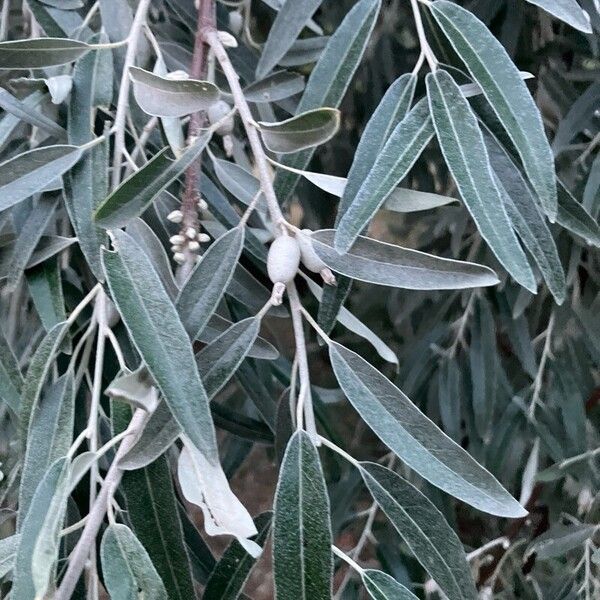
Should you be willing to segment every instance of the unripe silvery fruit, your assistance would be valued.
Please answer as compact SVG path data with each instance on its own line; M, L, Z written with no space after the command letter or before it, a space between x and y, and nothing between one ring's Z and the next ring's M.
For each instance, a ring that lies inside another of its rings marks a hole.
M269 277L273 283L288 283L294 278L298 270L300 259L300 249L295 238L287 235L283 235L275 239L272 243L269 250L267 264L267 269Z
M235 35L239 35L242 30L243 24L243 18L242 14L238 11L233 11L229 13L229 27Z
M311 272L320 273L326 284L334 285L336 281L332 272L316 253L313 247L311 239L312 231L309 229L305 229L297 232L296 237L299 248L300 248L302 264Z
M223 100L219 100L208 108L207 115L208 113L209 122L213 125L225 117L231 112L231 108L229 104ZM215 131L219 135L223 136L231 134L234 128L234 120L232 115L231 115L221 123Z

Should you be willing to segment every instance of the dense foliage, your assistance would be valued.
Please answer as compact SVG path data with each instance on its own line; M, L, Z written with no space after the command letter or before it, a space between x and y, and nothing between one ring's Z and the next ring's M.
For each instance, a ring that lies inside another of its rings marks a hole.
M600 214L600 13L597 0L347 0L1 0L0 31L0 595L15 600L53 599L354 599L597 598L600 594L599 500Z

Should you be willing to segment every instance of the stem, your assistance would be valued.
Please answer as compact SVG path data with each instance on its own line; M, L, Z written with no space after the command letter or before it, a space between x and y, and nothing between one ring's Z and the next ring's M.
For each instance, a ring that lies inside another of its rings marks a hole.
M142 428L145 422L147 414L143 409L136 409L127 429L128 436L124 438L107 473L102 487L94 504L90 510L86 524L75 548L69 558L69 565L59 588L54 596L54 600L67 600L71 598L85 564L90 548L95 545L95 540L107 510L107 506L120 482L123 472L118 465L120 460L133 446L137 439L137 434Z
M553 310L550 316L546 332L546 336L539 367L533 384L533 389L532 400L529 409L529 416L534 419L536 405L538 405L543 379L546 363L551 353L551 342L552 334L555 322L555 314Z
M121 163L124 147L125 149L125 125L126 115L129 104L129 88L130 82L129 69L134 63L140 36L150 2L150 0L140 0L137 8L128 38L128 44L123 66L123 70L120 85L114 126L115 132L114 151L112 167L112 186L113 190L117 188L121 179Z
M295 284L291 281L287 286L291 309L292 321L294 331L300 386L300 390L298 396L296 414L296 428L301 429L303 424L302 417L304 414L306 422L306 429L308 434L315 445L320 445L319 437L317 433L312 400L310 377L307 355L306 344L303 326L302 315L302 307Z
M359 462L337 445L326 438L319 436L320 442L324 445L337 453L347 461L355 467L359 469L361 468Z
M279 224L285 221L277 200L273 186L267 158L248 104L246 100L239 82L239 78L219 38L216 30L212 27L207 27L203 33L203 38L212 49L229 84L233 99L241 117L255 161L262 190L265 196L271 217L275 224ZM285 235L287 231L281 231Z
M363 569L356 562L340 549L333 545L332 546L332 550L334 554L340 558L345 562L353 569L359 573L363 573Z
M214 28L216 24L216 13L215 0L200 0L198 10L194 47L190 72L190 78L200 80L205 79L207 74L208 54L208 47L202 35L202 31L206 28ZM192 228L198 231L199 227L198 208L201 159L198 159L187 168L185 175L185 185L181 207L183 218L181 225L181 231L184 236L187 229ZM188 130L187 145L191 145L200 133L202 128L206 125L207 119L205 110L191 114ZM196 260L196 253L190 250L186 244L183 248L184 262L179 269L178 278L183 282L192 270Z
M436 71L438 64L437 60L427 41L425 32L418 4L418 0L411 0L411 4L416 28L422 52L423 52L430 68L432 72Z

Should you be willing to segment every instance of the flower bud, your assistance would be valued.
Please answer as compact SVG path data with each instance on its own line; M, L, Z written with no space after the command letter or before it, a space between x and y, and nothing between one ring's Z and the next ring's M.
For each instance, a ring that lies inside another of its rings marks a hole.
M229 104L223 100L219 100L210 106L207 111L209 122L213 125L222 119L223 119L231 112L231 108ZM231 115L221 123L215 131L219 135L224 136L232 133L234 126L234 122L233 115Z
M177 263L182 264L185 262L185 257L183 253L181 252L176 252L173 256L173 258Z
M295 238L285 235L276 238L272 243L269 250L267 264L267 269L269 277L273 283L287 283L293 280L297 272L300 261L300 249Z
M234 34L238 35L241 33L243 25L243 17L240 11L231 11L229 14L229 27Z
M167 220L174 223L181 223L183 219L183 213L179 210L174 210L167 215Z
M191 240L195 240L198 234L197 230L193 227L188 227L187 229L186 227L185 235Z
M184 244L185 240L184 236L177 234L178 235L174 235L169 238L169 242L173 245L179 245Z
M335 285L336 282L335 277L331 271L314 250L311 239L312 231L309 229L305 229L296 233L296 237L299 248L300 248L302 264L311 272L320 273L325 283L329 285Z
M188 243L188 249L191 251L197 251L200 247L200 245L198 241L193 240Z
M199 233L197 237L198 242L202 243L206 243L210 242L211 239L209 235L205 233Z

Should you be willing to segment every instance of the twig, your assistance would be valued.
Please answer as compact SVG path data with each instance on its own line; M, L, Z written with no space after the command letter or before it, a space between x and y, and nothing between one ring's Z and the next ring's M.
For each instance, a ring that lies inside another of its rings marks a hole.
M422 52L423 52L430 68L433 72L437 70L438 62L427 40L418 4L418 0L411 0L411 4L416 28Z
M553 310L550 316L546 333L546 337L539 366L533 385L533 391L531 403L529 409L529 414L530 418L534 418L536 406L539 400L546 364L551 352L551 342L552 334L555 322L555 314Z
M205 79L207 74L208 54L208 47L202 36L203 30L208 27L216 27L215 0L200 0L198 11L194 46L190 74L191 79ZM188 167L185 174L185 184L181 207L183 217L181 225L182 236L191 227L197 232L199 228L198 208L199 194L199 184L201 157ZM205 110L191 114L188 130L188 137L187 142L188 146L192 144L205 125L207 120ZM192 270L196 260L196 254L186 245L181 249L185 259L178 272L178 279L184 281Z
M112 166L113 170L112 175L112 188L116 189L120 183L121 175L121 163L123 151L125 147L125 124L127 111L129 104L129 86L130 82L129 69L134 63L140 36L150 2L150 0L140 0L134 18L128 38L128 44L123 66L123 70L120 85L114 124L115 135L114 144L114 150Z
M137 409L134 414L126 431L130 434L124 438L106 475L102 488L89 512L87 521L76 546L69 558L69 564L60 586L55 595L53 600L70 600L83 569L91 547L95 544L95 540L107 510L108 504L120 482L123 472L118 465L120 460L133 446L137 439L137 435L144 425L147 414L143 409Z

